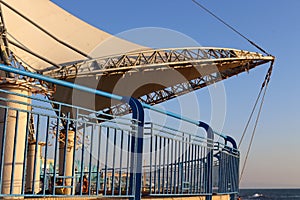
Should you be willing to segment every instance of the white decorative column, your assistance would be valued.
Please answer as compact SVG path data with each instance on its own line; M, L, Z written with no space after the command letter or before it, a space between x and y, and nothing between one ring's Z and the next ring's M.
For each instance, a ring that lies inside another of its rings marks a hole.
M45 145L43 144L45 143L39 143L36 155L35 156L36 148L36 142L34 141L28 144L27 162L26 171L26 187L25 191L30 193L33 191L35 194L39 192L40 190L40 172L41 152L41 146ZM34 183L34 191L33 188L33 181ZM35 166L35 171L34 170L34 164ZM34 175L34 171L35 173L35 177Z
M60 136L59 153L59 175L62 176L72 176L74 161L73 163L74 144L74 131L69 130L68 133L68 139L66 151L66 155L64 158L65 148L65 142L66 142L65 138L61 138ZM65 185L67 186L71 186L73 178L66 178L65 181ZM67 195L71 195L71 188L66 188L64 193ZM65 131L60 134L66 136L66 132ZM75 188L73 184L73 194L75 189ZM65 170L64 169L63 171L64 167L65 165ZM65 174L64 175L64 170L65 172ZM64 159L65 157L65 161Z
M4 154L3 166L2 189L2 194L21 194L22 190L24 153L26 136L27 116L27 111L31 109L30 106L13 102L11 101L18 101L30 104L31 100L28 98L2 92L0 92L0 97L7 99L8 101L0 101L0 105L8 107L6 114L4 107L0 109L0 152L2 149L2 142L4 134L5 136L5 141L3 151L0 155ZM23 95L31 95L30 89L16 84L1 84L0 89L11 92ZM14 166L13 164L13 160L15 160ZM15 141L15 135L16 137L16 144ZM5 119L5 115L8 117ZM15 151L15 157L13 156ZM13 187L11 192L11 186ZM13 110L18 109L19 111ZM14 174L12 178L12 173ZM3 128L6 127L6 130Z

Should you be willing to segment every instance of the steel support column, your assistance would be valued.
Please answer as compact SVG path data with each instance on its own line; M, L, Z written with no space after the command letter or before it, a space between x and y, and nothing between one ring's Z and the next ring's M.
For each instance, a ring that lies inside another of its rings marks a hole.
M209 125L205 123L200 121L198 126L203 128L206 130L207 134L207 144L208 150L206 168L207 166L207 176L206 192L208 195L206 196L206 200L211 200L212 198L212 185L213 179L212 181L213 173L212 175L213 159L213 146L214 134L212 129Z
M130 187L130 193L135 195L135 200L141 200L142 176L143 152L143 138L144 132L143 134L144 128L144 110L142 105L137 99L130 97L123 97L122 101L128 103L132 110L132 116L133 120L135 120L138 125L137 128L137 132L132 134L131 154Z

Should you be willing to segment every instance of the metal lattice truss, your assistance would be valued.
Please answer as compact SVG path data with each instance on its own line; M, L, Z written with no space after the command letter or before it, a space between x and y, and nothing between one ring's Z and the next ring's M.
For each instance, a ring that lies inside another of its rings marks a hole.
M160 71L169 70L170 68L178 70L189 68L202 68L213 67L218 70L213 70L208 73L201 73L201 76L173 86L149 93L139 97L139 100L148 104L154 105L209 85L238 74L249 70L257 66L274 60L274 56L263 56L262 54L233 49L223 48L187 48L165 49L160 49L137 52L132 52L125 54L89 60L65 66L60 69L55 69L43 73L51 77L66 79L77 77L85 77L110 76L116 74L122 74L139 72ZM105 111L114 114L125 114L129 112L129 106L122 104L113 106Z
M259 61L264 61L268 62L274 59L272 56L263 56L262 54L234 49L224 48L211 48L207 47L195 48L159 49L135 52L88 60L66 65L59 69L45 70L44 69L43 74L56 78L60 78L67 79L75 77L98 76L128 73L153 70L162 70L170 67L177 68L205 64L231 62Z

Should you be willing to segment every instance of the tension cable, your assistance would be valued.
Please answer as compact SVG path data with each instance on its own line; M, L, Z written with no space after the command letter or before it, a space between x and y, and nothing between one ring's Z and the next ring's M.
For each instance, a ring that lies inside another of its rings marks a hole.
M191 0L202 9L212 16L220 22L222 23L230 29L239 35L246 40L252 45L258 49L262 52L269 56L272 54L267 53L264 49L252 41L236 29L232 26L226 22L221 18L219 17L207 8L205 7L201 4L195 0Z
M240 147L241 143L242 143L246 132L248 128L250 122L256 109L258 102L260 98L261 94L263 94L261 100L257 116L255 122L251 137L250 141L246 154L244 162L242 166L242 168L239 182L242 179L247 162L253 142L256 131L256 130L261 113L266 93L269 83L273 68L274 61L272 61L267 73L264 81L262 84L261 89L257 98L254 106L251 113L245 128L242 135L241 139L238 145L238 149Z

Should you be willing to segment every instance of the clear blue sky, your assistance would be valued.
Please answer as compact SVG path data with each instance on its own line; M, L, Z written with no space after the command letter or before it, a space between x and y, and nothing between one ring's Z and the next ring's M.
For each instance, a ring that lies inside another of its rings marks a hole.
M198 0L203 4L276 57L276 62L268 93L266 97L262 115L258 126L254 143L241 187L275 187L279 188L286 187L300 188L300 160L299 151L300 136L299 132L300 116L300 80L297 76L300 72L298 57L300 42L300 11L300 0L283 1L265 0L240 1ZM128 1L116 0L91 0L71 1L53 0L59 5L76 16L97 27L112 34L117 34L121 32L136 28L149 27L157 27L166 28L178 31L191 37L203 46L230 47L253 51L257 51L251 45L199 8L190 0L153 0L149 1L133 0ZM226 93L226 118L223 131L239 139L258 93L268 67L264 65L252 71L224 81L224 85ZM199 107L203 110L201 116L202 120L210 119L206 115L209 100L208 93L206 89L195 92L200 103ZM175 103L170 102L163 105L168 109ZM244 155L247 143L241 149Z

